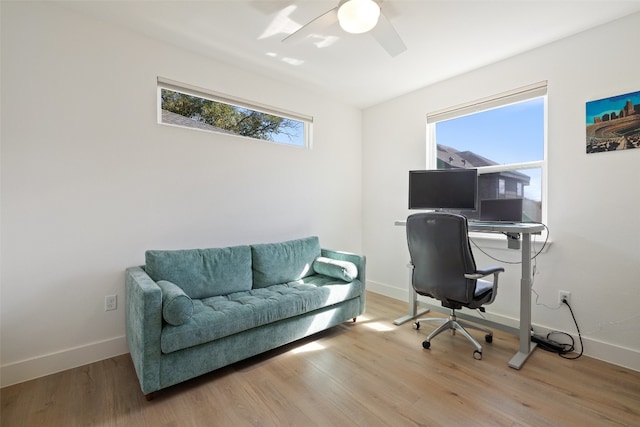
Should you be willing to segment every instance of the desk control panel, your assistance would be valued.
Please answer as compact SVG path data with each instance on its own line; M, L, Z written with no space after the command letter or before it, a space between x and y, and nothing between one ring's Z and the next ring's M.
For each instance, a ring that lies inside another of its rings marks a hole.
M518 233L508 233L510 232L506 233L508 246L509 249L514 249L518 250L521 248L520 243L520 234Z

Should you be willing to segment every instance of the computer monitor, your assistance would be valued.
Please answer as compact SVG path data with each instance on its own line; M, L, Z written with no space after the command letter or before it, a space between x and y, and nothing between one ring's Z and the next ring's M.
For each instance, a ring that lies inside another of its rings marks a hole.
M521 222L523 213L523 198L514 198L512 199L484 199L480 200L480 221L494 221L517 222Z
M439 169L437 170L417 170L409 171L409 209L428 209L454 211L477 211L477 197L478 177L476 169Z

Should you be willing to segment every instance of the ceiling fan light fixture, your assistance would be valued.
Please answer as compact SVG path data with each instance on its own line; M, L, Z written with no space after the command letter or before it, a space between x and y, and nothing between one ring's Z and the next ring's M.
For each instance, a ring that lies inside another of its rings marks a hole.
M346 0L341 3L337 12L339 24L344 31L355 34L364 33L374 28L378 21L380 14L380 6L375 0Z

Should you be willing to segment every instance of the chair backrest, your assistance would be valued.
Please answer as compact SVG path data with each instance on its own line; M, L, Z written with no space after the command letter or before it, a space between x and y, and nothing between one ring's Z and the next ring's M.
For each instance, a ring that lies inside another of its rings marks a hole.
M456 308L468 304L473 300L476 280L464 278L464 274L475 272L476 266L470 246L468 236L467 219L462 215L438 212L411 214L407 219L406 227L408 246L413 267L412 285L417 293L439 299L445 307Z

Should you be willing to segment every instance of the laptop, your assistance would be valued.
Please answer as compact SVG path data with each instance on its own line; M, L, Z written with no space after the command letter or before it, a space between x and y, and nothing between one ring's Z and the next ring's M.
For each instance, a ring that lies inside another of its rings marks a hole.
M515 199L486 199L480 200L480 221L489 222L496 222L517 223L522 222L523 204L523 198L517 198Z

